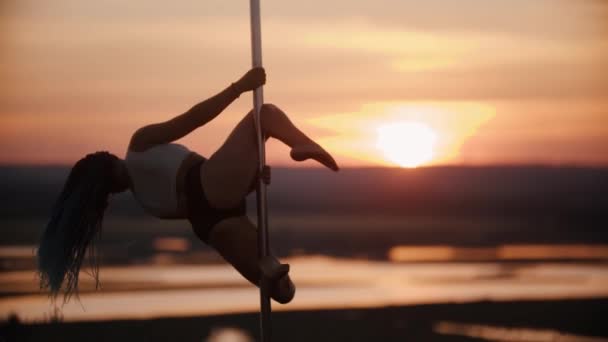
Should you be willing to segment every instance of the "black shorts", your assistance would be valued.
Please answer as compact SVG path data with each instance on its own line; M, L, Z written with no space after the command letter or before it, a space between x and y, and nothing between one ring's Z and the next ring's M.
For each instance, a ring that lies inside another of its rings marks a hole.
M246 215L246 202L244 198L236 207L224 209L218 209L211 206L204 193L200 175L200 168L207 159L202 159L191 166L186 175L186 182L187 213L187 217L190 222L195 233L203 242L208 243L209 235L211 231L217 223L227 218Z

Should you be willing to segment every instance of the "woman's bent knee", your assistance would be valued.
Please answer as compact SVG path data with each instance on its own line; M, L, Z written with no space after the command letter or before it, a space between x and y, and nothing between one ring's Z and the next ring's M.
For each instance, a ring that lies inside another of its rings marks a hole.
M274 112L280 109L274 104L272 103L264 103L261 108L261 112Z

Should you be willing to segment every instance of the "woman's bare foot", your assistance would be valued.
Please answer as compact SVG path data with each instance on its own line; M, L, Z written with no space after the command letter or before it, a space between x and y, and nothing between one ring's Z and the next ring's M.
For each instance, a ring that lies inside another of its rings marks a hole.
M285 275L277 281L275 281L273 286L271 289L271 297L276 301L281 304L286 304L292 301L295 296L295 285L290 279L289 275Z
M290 302L295 297L295 286L291 280L288 273L290 268L288 264L281 264L278 259L272 256L265 256L258 263L263 277L265 277L272 284L270 290L271 297L279 303L286 304Z
M315 143L311 143L307 144L298 145L293 147L290 153L291 158L296 161L301 161L309 159L313 159L324 165L329 168L335 171L339 171L339 168L333 157L320 146Z

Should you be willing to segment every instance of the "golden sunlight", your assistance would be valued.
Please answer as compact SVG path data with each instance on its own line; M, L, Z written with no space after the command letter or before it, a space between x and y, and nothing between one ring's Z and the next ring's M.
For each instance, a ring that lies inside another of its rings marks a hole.
M434 153L434 146L437 136L435 132L428 126L422 123L416 122L398 122L380 126L377 130L378 136L376 145L383 153L387 159L403 167L416 167L432 160Z
M461 150L471 137L477 135L480 128L494 117L496 108L485 103L454 101L442 101L440 102L388 102L368 103L356 111L335 114L325 113L321 116L307 120L308 124L321 131L325 136L318 139L319 144L340 155L340 164L349 166L374 165L392 165L396 164L406 167L421 165L457 164L467 160Z

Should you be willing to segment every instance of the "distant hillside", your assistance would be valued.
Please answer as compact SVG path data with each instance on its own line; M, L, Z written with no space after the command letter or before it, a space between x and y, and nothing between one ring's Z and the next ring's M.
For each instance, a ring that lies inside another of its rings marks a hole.
M408 170L383 168L347 169L335 173L322 169L274 169L269 194L270 221L274 248L281 255L303 253L384 258L391 247L398 245L498 245L508 243L608 243L608 169L532 167L435 167ZM70 169L64 167L12 167L0 167L0 244L35 244L43 229L51 207ZM129 192L112 198L106 217L103 242L113 256L139 257L153 254L154 239L164 236L181 237L190 241L193 248L203 248L191 231L187 222L159 220L146 216ZM255 213L254 195L249 197L249 211Z
M270 207L275 211L288 213L398 215L472 215L495 216L550 216L554 218L584 220L604 220L608 215L608 169L536 167L433 167L414 169L376 168L344 169L337 173L322 169L293 169L281 168L273 169L273 177L269 192ZM6 166L0 168L0 218L19 217L46 217L69 172L68 167L32 167ZM114 196L111 210L114 215L129 216L144 215L129 193Z

